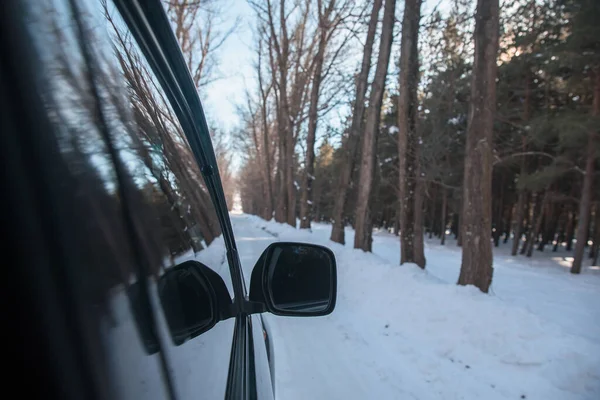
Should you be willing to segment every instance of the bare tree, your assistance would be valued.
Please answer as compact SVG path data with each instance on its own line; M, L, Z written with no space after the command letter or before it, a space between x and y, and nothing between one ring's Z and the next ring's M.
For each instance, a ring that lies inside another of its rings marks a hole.
M306 114L306 106L308 102L311 77L313 73L315 54L319 37L315 32L310 22L311 1L307 0L294 2L289 8L284 0L279 1L267 0L264 2L250 1L264 27L269 59L268 69L271 77L277 136L277 165L273 190L273 196L276 200L274 213L276 221L287 223L295 227L296 219L296 192L299 186L295 178L296 166L295 149L299 133Z
M165 7L169 18L174 29L175 34L196 87L198 89L207 85L216 79L215 68L217 64L216 53L233 31L236 22L231 29L224 31L220 29L222 22L220 18L222 12L220 8L223 4L213 0L164 0Z
M323 0L317 0L318 28L318 43L314 62L310 96L310 102L308 114L308 129L306 143L305 172L302 181L302 188L300 206L300 228L310 228L312 203L312 183L314 179L314 165L315 153L314 149L319 115L319 103L322 83L325 74L335 62L346 41L342 42L328 59L328 64L324 70L324 64L326 60L326 51L328 46L345 17L350 5L349 1L339 3L339 0L329 0L324 8Z
M425 262L422 226L421 227L422 214L423 184L420 179L417 153L418 149L418 135L416 127L418 102L417 97L417 91L419 78L418 49L418 37L420 17L421 0L405 0L404 17L403 15L400 63L400 77L399 81L400 91L398 98L398 126L399 130L398 143L399 173L399 204L401 252L400 264L407 262L416 263L420 268L425 268Z
M492 210L492 139L494 116L496 105L496 87L498 43L499 37L499 0L478 0L477 6L475 32L475 48L467 131L463 191L463 211L461 215L462 261L458 284L463 285L473 284L483 292L487 293L492 280L493 270L492 248L490 239Z
M332 230L330 239L341 244L345 244L344 223L344 212L353 169L359 146L365 111L365 102L367 90L369 73L371 66L371 59L378 21L379 14L383 0L374 0L372 9L369 20L362 61L360 71L356 79L356 93L353 108L351 125L346 139L342 145L342 159L341 170L337 187L333 213Z
M209 195L204 185L197 166L187 145L187 141L179 123L157 83L134 50L131 38L123 35L107 11L105 11L106 18L113 28L115 53L127 83L131 100L131 107L137 123L139 135L146 143L137 143L136 148L145 165L156 179L168 198L176 199L173 194L178 189L181 198L188 202L189 211L208 245L221 233L216 214L207 210L212 210ZM143 147L163 149L164 159L158 161L149 154L149 150Z
M269 220L273 217L274 204L273 195L272 172L271 168L272 164L272 159L270 147L270 124L268 120L269 109L268 108L268 101L273 85L271 81L267 84L263 77L263 41L262 37L259 41L258 56L257 73L260 98L260 112L262 129L264 170L265 190L266 201L264 209L264 215L265 219Z
M386 0L385 2L378 60L369 98L369 106L365 123L365 129L362 144L361 160L358 187L358 195L355 216L355 236L354 247L367 251L371 251L372 245L372 225L370 215L370 204L374 173L375 156L383 96L393 37L393 30L395 18L395 0Z

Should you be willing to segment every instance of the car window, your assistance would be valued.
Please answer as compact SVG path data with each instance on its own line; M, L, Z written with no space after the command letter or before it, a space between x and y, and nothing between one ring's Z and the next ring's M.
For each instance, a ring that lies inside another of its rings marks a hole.
M98 311L97 319L108 369L116 386L112 390L116 398L165 398L171 388L181 398L224 398L233 332L233 320L222 321L211 330L176 347L169 334L157 294L156 281L168 269L186 260L196 259L219 274L233 297L231 280L219 224L207 190L184 134L164 91L112 1L81 1L45 0L27 3L27 23L43 65L42 94L61 154L68 168L66 179L72 179L77 189L72 195L81 217L77 227L85 237L84 262L78 269L78 277L90 290L84 306ZM147 327L158 326L158 338L152 335ZM144 301L146 291L150 297L150 304Z

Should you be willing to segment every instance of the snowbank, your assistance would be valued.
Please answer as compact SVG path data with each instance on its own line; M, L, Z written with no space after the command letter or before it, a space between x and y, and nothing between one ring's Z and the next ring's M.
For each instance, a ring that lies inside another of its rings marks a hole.
M240 256L247 280L255 262L268 244L275 241L305 241L329 246L336 254L338 265L338 302L333 315L317 318L287 318L265 314L274 347L276 392L278 399L565 399L596 400L600 398L600 275L592 270L581 276L572 276L550 255L533 260L506 256L502 249L495 254L495 274L492 294L484 295L474 288L455 286L460 262L460 250L451 245L443 247L430 242L426 244L427 270L423 271L413 265L398 266L399 243L396 237L382 233L375 235L374 254L352 249L353 231L346 230L347 247L329 241L330 226L314 223L312 232L238 213L232 219ZM177 348L167 341L169 364L180 398L223 399L232 337L233 320L219 323L211 330ZM120 383L117 389L124 397L152 399L164 397L158 357L144 354L126 297L117 290L112 300L113 320L106 323L106 334L110 348L108 360ZM195 257L218 272L231 287L223 240L219 238ZM161 329L167 338L164 318L160 318Z
M278 360L278 367L287 362L287 374L296 375L296 379L280 377L278 387L284 398L334 398L501 399L600 399L600 344L583 336L572 334L558 324L511 301L506 301L495 295L484 295L473 287L459 287L413 265L398 266L375 254L367 253L331 242L319 232L299 231L289 226L251 216L243 216L255 226L276 240L313 242L329 246L335 252L338 263L338 301L335 313L315 324L290 319L269 317L270 326L277 331L275 353L289 359ZM328 382L328 372L317 370L306 378L307 365L302 365L304 359L314 362L352 370L343 379L354 376L364 381L360 386L347 381ZM427 254L431 271L444 269L444 265L436 265L452 259L439 250L429 248ZM562 291L551 293L552 297L568 297L579 288L564 275ZM341 339L328 344L317 356L304 357L320 340ZM297 331L307 324L312 331L312 342L303 343ZM595 291L595 302L583 306L596 309L600 303L600 292ZM530 286L543 285L547 280L531 278L526 282ZM502 286L515 283L500 273ZM597 329L600 320L587 321ZM314 385L314 390L308 390L302 385ZM297 354L290 347L297 346L301 344ZM570 310L561 309L555 311L568 314Z

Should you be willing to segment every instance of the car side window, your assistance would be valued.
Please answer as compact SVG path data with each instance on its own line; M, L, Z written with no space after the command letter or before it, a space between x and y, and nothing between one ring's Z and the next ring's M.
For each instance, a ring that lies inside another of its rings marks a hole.
M114 4L110 0L76 1L74 7L69 0L45 0L40 4L31 0L27 5L29 30L43 63L44 76L42 97L53 125L57 143L68 170L67 179L72 179L78 189L72 195L81 219L78 228L85 236L85 265L79 266L78 276L91 290L84 306L98 311L98 328L101 332L106 365L112 376L114 398L163 398L169 394L168 381L179 398L224 398L233 333L233 319L221 321L210 330L178 346L170 337L156 287L157 279L170 268L186 260L196 259L220 275L233 297L232 285L219 224L206 187L183 131L163 89ZM157 328L158 336L154 336L150 327Z

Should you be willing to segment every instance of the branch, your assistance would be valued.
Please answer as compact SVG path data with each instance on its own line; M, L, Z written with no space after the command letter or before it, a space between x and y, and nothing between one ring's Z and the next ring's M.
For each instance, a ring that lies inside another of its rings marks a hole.
M545 152L539 151L525 151L527 152L523 152L515 153L511 154L502 158L501 158L496 155L495 156L496 160L493 163L494 166L502 163L510 159L518 157L527 156L542 156L547 157L553 160L554 161L556 161L556 157L553 155Z

